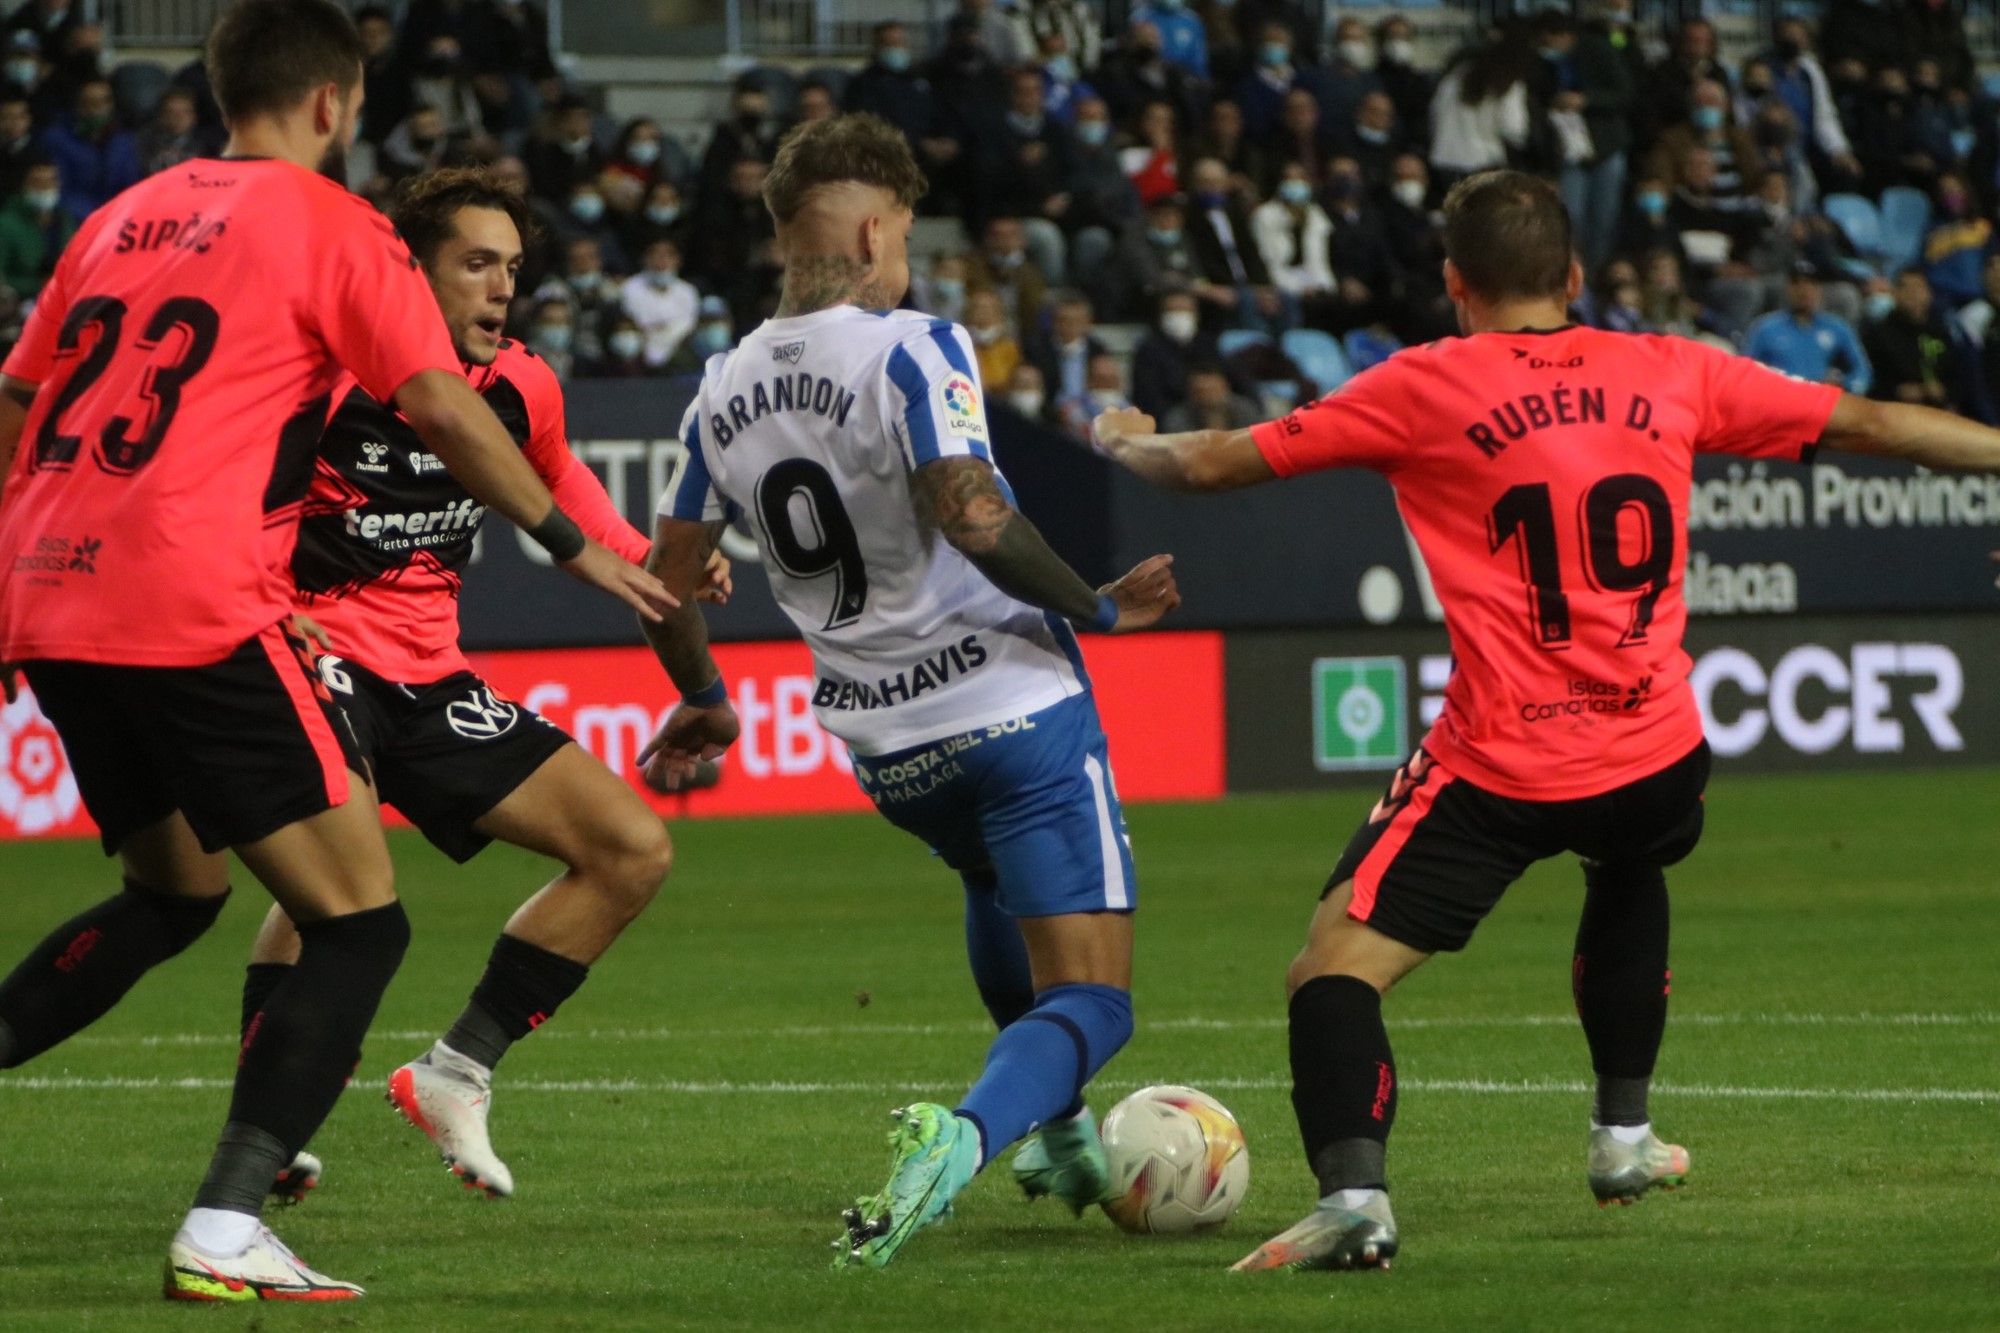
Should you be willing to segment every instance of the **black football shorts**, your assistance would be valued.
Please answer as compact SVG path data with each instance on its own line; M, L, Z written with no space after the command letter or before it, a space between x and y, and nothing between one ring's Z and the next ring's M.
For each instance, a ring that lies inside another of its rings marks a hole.
M427 684L406 685L390 681L342 657L326 656L319 659L320 675L347 714L382 801L398 809L439 849L459 863L471 859L492 840L474 826L572 739L560 728L494 691L478 675L465 670Z
M346 718L312 668L310 650L286 623L272 625L216 663L193 667L146 667L62 661L31 661L23 668L40 707L63 741L84 805L98 826L106 853L115 853L131 835L180 810L207 851L256 842L286 826L342 804L349 798L349 773L366 771Z
M1593 797L1543 802L1515 799L1487 791L1456 775L1421 749L1395 774L1389 789L1351 840L1321 895L1352 879L1355 887L1348 914L1391 938L1425 952L1459 951L1506 891L1534 862L1567 852L1610 865L1668 866L1684 858L1697 846L1704 825L1703 794L1712 762L1707 742L1651 775Z

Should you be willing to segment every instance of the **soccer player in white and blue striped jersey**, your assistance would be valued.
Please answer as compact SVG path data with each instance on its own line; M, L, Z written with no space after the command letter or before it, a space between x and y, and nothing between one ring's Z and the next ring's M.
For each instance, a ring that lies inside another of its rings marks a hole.
M817 673L813 702L821 724L848 744L859 784L891 822L923 839L965 882L968 948L980 993L1000 1028L983 1073L955 1109L923 1102L898 1110L889 1186L848 1213L839 1262L881 1267L990 1160L1041 1125L1041 1138L1016 1156L1015 1171L1031 1194L1051 1192L1081 1210L1104 1191L1106 1171L1082 1088L1131 1036L1132 861L1106 748L1072 623L1107 632L1146 629L1179 603L1168 556L1156 556L1102 591L1079 579L1017 510L992 460L977 366L963 328L894 308L908 287L907 236L923 180L900 134L880 119L856 114L800 127L782 146L764 187L788 261L780 310L731 352L711 358L681 429L688 458L661 503L651 567L670 589L698 578L723 523L747 514L778 601L811 645ZM734 741L739 728L688 584L687 610L645 630L683 699L647 752L649 780L668 786Z

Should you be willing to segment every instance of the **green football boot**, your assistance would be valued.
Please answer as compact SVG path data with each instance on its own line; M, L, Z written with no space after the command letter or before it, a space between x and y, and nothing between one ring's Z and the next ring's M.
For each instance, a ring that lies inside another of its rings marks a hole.
M836 1242L835 1268L884 1268L915 1232L949 1215L952 1201L976 1175L979 1165L979 1135L974 1125L940 1104L918 1103L890 1113L897 1124L888 1137L892 1153L890 1180L884 1190L874 1197L861 1199L843 1214L846 1236Z
M1062 1200L1079 1218L1088 1207L1101 1201L1109 1188L1109 1167L1093 1115L1087 1106L1074 1119L1050 1121L1023 1143L1011 1160L1012 1175L1031 1201L1049 1195Z

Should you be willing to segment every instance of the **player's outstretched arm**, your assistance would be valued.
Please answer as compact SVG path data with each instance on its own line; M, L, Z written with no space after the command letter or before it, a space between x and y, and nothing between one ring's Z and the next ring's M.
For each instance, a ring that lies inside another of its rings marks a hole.
M1094 591L1049 545L1033 524L1008 501L992 465L973 455L949 455L921 465L913 474L913 496L919 522L934 530L976 566L998 589L1021 601L1097 629L1116 632L1147 628L1180 604L1169 556L1153 556L1115 583Z
M1901 459L1935 469L1970 471L2000 471L2000 431L1947 411L1910 404L1881 402L1844 393L1837 403L1820 440L1823 446L1843 451Z
M513 521L546 549L568 573L625 601L649 620L678 605L656 578L587 537L560 508L491 409L462 376L429 369L410 378L396 391L395 404L428 447L476 500Z
M741 730L721 674L710 653L706 622L697 602L697 592L713 580L710 563L724 524L663 517L657 520L653 545L647 561L648 569L678 601L678 605L657 620L640 619L642 631L683 700L638 757L647 784L663 792L677 791L691 779L699 761L719 757L737 738Z
M1229 490L1273 480L1276 475L1247 431L1203 431L1158 435L1154 418L1131 407L1110 410L1097 417L1092 426L1093 443L1100 452L1152 484L1183 492L1207 492Z

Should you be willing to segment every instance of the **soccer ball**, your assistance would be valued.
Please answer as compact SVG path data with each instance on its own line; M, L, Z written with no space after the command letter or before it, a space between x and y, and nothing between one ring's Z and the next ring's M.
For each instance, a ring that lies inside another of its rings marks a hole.
M1236 1211L1249 1189L1250 1163L1246 1140L1234 1116L1215 1099L1189 1086L1163 1085L1137 1090L1113 1108L1102 1123L1101 1138L1108 1160L1111 1182L1102 1208L1121 1229L1133 1233L1174 1234L1218 1226Z

